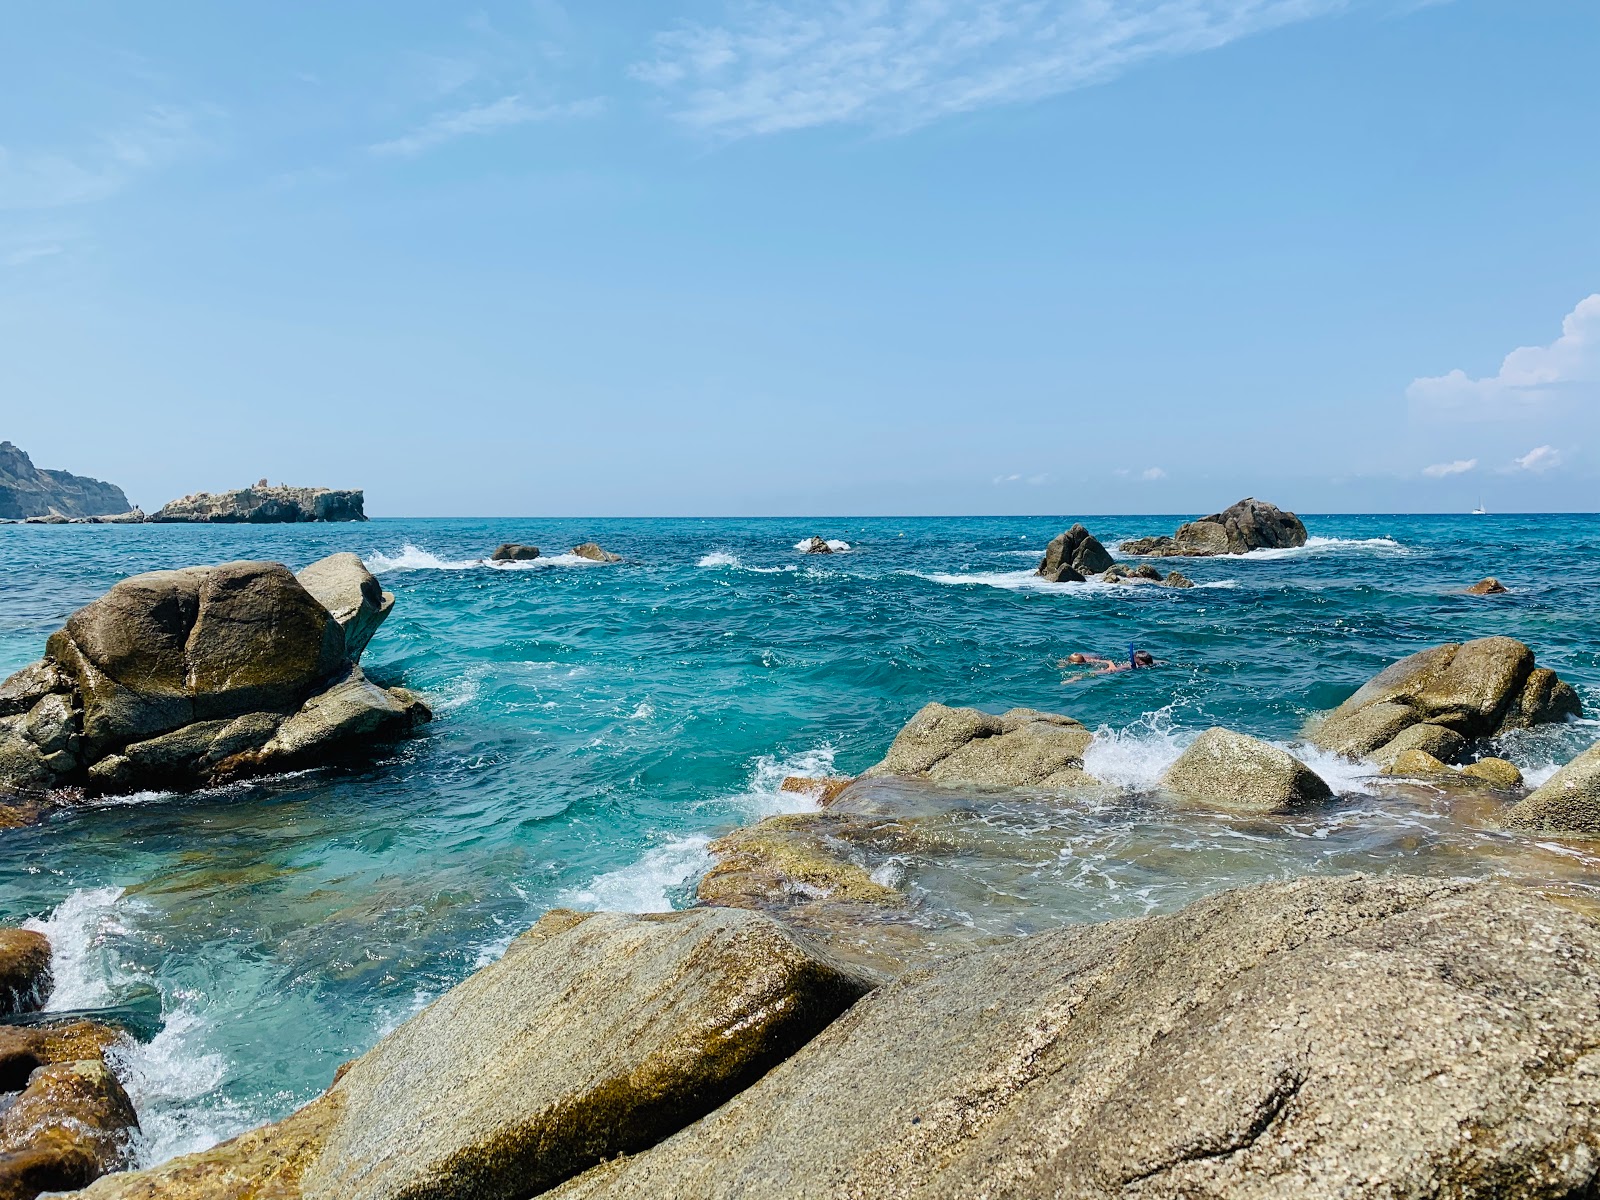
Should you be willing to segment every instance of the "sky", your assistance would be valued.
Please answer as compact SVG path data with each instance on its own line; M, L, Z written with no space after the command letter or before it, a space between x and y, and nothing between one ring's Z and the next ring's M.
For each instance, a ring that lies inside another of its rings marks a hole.
M478 7L400 1L0 3L0 432L47 466L113 480L147 510L184 493L272 481L365 488L372 516L1208 513L1250 493L1304 512L1596 511L1600 498L1600 5L1586 0L1166 0L507 0Z

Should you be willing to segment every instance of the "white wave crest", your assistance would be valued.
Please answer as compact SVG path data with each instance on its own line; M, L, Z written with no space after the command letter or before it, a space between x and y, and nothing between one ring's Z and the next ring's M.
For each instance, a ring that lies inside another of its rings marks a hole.
M1110 785L1134 792L1153 791L1160 777L1197 735L1194 731L1178 731L1174 725L1172 707L1168 706L1145 715L1122 730L1103 725L1098 728L1084 755L1084 769L1092 776Z
M179 1155L204 1150L260 1122L264 1114L256 1114L218 1094L229 1072L224 1056L204 1049L212 1024L193 1010L191 997L181 996L178 1007L165 1014L163 1029L147 1044L126 1040L112 1049L111 1058L140 1118L140 1131L135 1140L135 1152L141 1165L157 1164Z
M742 566L740 559L730 552L718 550L704 555L697 561L696 566L700 568L738 567Z
M1229 556L1245 559L1269 560L1319 555L1329 553L1372 552L1402 555L1410 552L1404 545L1390 537L1351 539L1310 536L1304 546L1289 548L1265 548L1252 550L1243 555Z
M379 553L370 554L365 561L368 568L374 575L397 571L426 570L465 570L483 565L483 560L445 560L408 542L398 553L392 556Z
M627 912L665 912L673 910L672 893L709 868L713 861L707 849L711 839L704 834L685 837L674 837L647 851L635 862L625 867L598 875L587 886L563 892L563 903L575 908Z
M53 988L44 1007L48 1012L102 1007L112 1002L116 983L129 982L106 943L128 932L116 907L124 892L116 886L77 890L56 906L48 918L28 920L23 927L42 933L50 940Z

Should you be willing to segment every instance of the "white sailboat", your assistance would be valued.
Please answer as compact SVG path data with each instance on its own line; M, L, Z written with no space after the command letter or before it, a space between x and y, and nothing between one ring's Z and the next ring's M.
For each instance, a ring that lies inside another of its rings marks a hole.
M1488 515L1480 496L1480 499L1476 507L1471 511L1471 515Z

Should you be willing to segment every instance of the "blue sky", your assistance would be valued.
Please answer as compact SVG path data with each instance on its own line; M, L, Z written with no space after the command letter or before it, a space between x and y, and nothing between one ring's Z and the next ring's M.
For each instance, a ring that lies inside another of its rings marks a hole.
M1600 445L1600 4L1571 0L916 0L439 4L12 3L0 48L0 431L46 465L114 479L147 508L188 491L272 480L366 487L374 515L1195 512L1254 493L1306 511L1596 510Z

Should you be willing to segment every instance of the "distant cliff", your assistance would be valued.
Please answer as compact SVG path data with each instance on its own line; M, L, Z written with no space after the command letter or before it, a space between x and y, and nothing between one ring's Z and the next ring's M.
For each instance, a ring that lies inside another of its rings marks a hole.
M113 484L63 471L36 468L27 453L8 441L0 441L0 518L11 519L57 515L70 518L122 514L133 508L122 490Z
M255 486L218 493L197 493L171 502L147 519L153 522L243 523L280 523L322 521L364 521L364 493L360 490L311 487L270 486L263 480Z

